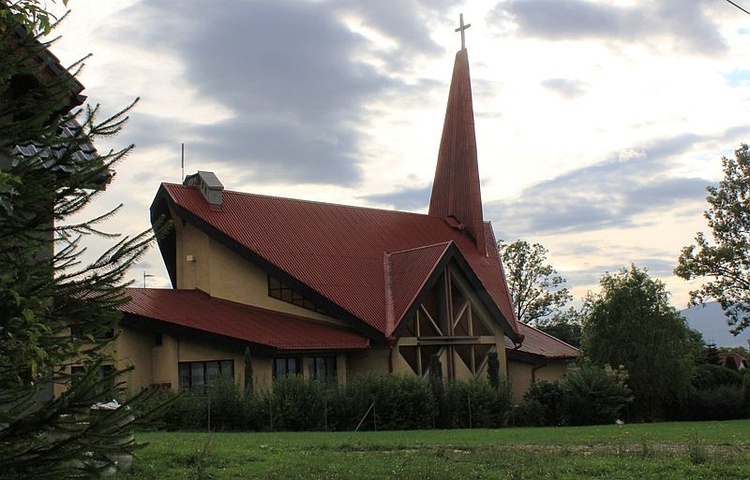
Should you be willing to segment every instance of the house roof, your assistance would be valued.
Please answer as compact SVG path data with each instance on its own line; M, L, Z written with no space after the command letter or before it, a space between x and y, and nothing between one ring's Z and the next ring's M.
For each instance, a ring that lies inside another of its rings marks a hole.
M197 187L164 183L152 205L152 219L166 212L166 206L184 220L192 224L237 253L279 276L283 280L313 296L316 301L329 301L385 337L389 337L403 318L399 317L438 262L451 254L459 263L467 265L466 273L490 311L505 328L507 336L516 337L514 314L497 251L493 248L487 256L478 252L472 238L463 230L455 228L444 219L422 214L358 207L244 193L224 190L221 208L208 204ZM169 239L164 239L159 243L175 287L176 254ZM396 308L394 321L388 322L388 308ZM394 271L399 271L398 280L394 280Z
M185 290L130 288L125 291L131 297L130 301L118 308L125 314L123 321L125 325L146 325L140 320L147 319L149 325L160 325L167 328L186 329L197 334L206 334L263 346L282 351L337 350L359 350L368 348L370 343L367 338L352 330L297 316L245 305L212 297L199 290Z
M520 348L516 348L506 339L505 345L509 352L517 352L522 354L531 355L548 359L573 359L578 358L581 354L580 350L555 337L524 323L518 322L518 326L519 330L524 337L523 343Z
M517 344L522 338L516 328L516 319L490 224L482 219L473 113L467 51L462 49L456 56L438 162L428 215L340 205L227 191L205 198L206 190L193 185L194 175L188 185L162 184L151 208L153 221L162 215L172 218L176 215L321 305L333 315L349 320L373 339L386 340L394 336L400 323L411 314L425 289L437 280L441 269L451 262L459 266L491 316ZM176 248L172 237L158 242L172 281L176 288Z

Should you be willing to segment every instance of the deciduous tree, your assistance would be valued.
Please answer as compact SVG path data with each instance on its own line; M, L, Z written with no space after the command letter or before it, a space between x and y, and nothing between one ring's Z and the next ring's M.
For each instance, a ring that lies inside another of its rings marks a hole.
M506 243L502 240L498 241L498 250L501 257L516 313L518 319L525 323L533 324L546 317L565 306L572 298L565 286L565 280L550 264L546 263L548 250L539 243L532 244L520 239L510 243Z
M629 269L624 269L614 274L605 274L600 282L601 292L586 299L587 314L583 326L583 350L586 357L599 366L610 365L615 368L623 365L629 374L628 384L634 395L635 416L647 419L659 418L663 407L685 395L689 387L692 368L700 351L700 342L688 327L686 322L669 302L669 295L662 282L650 278L647 272L632 265Z
M709 207L704 214L711 232L711 242L703 232L699 232L695 239L695 244L683 248L675 274L688 280L699 278L705 281L699 289L691 292L691 303L700 304L711 301L718 301L727 316L735 334L750 326L750 148L744 144L735 151L734 158L722 157L724 178L717 186L707 186Z

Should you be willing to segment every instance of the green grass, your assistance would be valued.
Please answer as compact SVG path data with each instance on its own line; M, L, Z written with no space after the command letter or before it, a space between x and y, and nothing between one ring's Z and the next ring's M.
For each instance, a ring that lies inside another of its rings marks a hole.
M384 479L388 478L445 479L571 479L588 478L615 479L750 479L750 421L727 422L670 423L553 428L511 428L495 430L446 430L428 431L305 433L215 433L151 432L138 434L137 439L149 445L136 453L132 472L119 478L158 479L226 479L247 478L270 479Z

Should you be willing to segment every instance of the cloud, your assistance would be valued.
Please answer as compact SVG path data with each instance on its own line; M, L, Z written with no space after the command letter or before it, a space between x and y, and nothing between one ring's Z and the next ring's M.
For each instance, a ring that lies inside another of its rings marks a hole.
M586 91L589 85L579 80L571 79L555 78L553 79L548 79L541 82L542 86L560 95L565 98L572 99L582 96Z
M298 182L353 186L361 182L362 146L365 139L364 128L370 120L368 104L404 87L393 70L404 67L419 52L425 55L439 55L442 51L431 39L427 27L408 22L400 1L399 8L387 9L364 2L294 2L290 0L241 2L218 0L207 3L194 0L150 0L125 11L119 36L126 35L140 49L159 49L178 59L184 68L184 83L194 88L196 99L217 104L232 113L225 119L208 125L198 119L150 119L175 125L162 125L173 138L154 139L150 132L166 133L164 128L150 130L146 120L136 137L138 143L153 144L179 141L177 135L191 139L190 151L208 161L229 166L246 180ZM357 15L367 27L393 39L401 47L386 53L379 51L370 40L345 25L345 15ZM418 1L404 3L406 10L416 12L424 8ZM370 60L374 55L390 67L379 68Z
M429 204L430 194L432 188L430 184L426 186L418 188L406 188L400 189L394 192L388 193L365 195L357 198L376 204L386 205L397 210L408 211L416 211L425 209Z
M715 55L726 51L727 46L716 25L707 14L708 0L699 0L688 2L681 0L664 0L657 2L637 2L625 6L586 0L533 0L512 0L498 3L488 16L488 23L499 31L508 31L513 24L520 35L552 40L608 40L625 44L639 43L644 45L664 47L683 53L706 55Z
M633 149L638 155L626 155L624 160L621 152L613 155L608 159L592 166L580 168L535 185L523 191L518 199L508 202L497 201L486 203L485 208L486 217L492 219L494 227L508 237L511 232L516 238L526 238L533 235L556 233L593 231L616 226L622 228L639 224L643 215L659 211L665 211L690 202L702 202L705 196L705 186L710 183L708 179L677 177L671 176L670 171L675 165L677 156L702 139L694 135L683 135L655 142L647 147Z

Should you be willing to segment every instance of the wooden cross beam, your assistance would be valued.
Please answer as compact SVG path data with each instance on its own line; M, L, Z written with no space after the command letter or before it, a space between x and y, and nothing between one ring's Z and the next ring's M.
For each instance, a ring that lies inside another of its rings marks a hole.
M456 29L455 28L455 32L460 32L461 36L461 50L465 49L465 30L469 28L472 24L464 24L463 15L461 12L460 17L460 27Z

